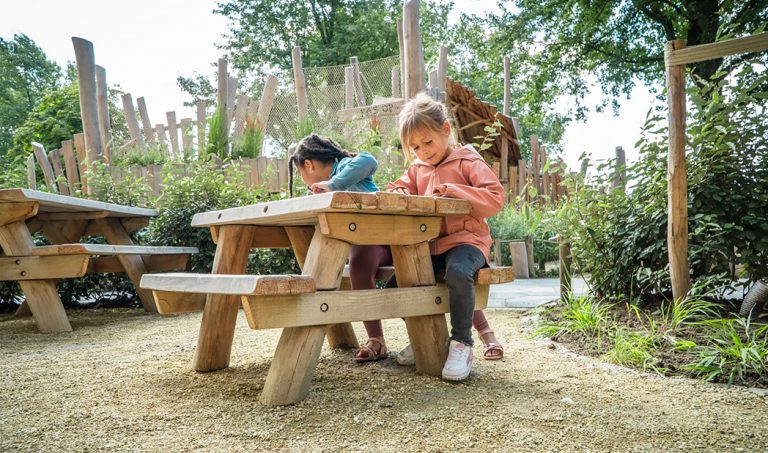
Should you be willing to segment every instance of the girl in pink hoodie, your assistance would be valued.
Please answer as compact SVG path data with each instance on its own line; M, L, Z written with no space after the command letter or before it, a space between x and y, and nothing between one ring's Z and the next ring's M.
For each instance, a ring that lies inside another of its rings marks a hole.
M504 201L504 190L498 178L476 150L469 145L459 146L452 140L452 129L444 106L423 94L419 94L404 106L399 116L400 133L403 149L415 153L417 158L398 180L388 185L388 190L408 194L465 199L470 202L472 209L468 215L444 217L439 238L429 243L435 272L445 271L445 281L450 293L450 311L451 331L448 357L442 372L443 379L462 380L467 378L471 372L473 342L471 332L475 302L474 278L478 270L486 266L489 261L491 238L486 219L501 211ZM397 359L402 364L413 354L408 346ZM488 327L481 311L479 315Z

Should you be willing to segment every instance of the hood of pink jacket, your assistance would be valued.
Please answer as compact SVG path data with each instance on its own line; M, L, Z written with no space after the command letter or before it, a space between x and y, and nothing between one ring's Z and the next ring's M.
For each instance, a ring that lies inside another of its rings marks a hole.
M482 251L487 261L490 261L490 232L486 219L493 216L502 209L505 198L504 189L495 173L473 147L466 145L453 151L435 167L417 158L398 180L388 185L388 189L405 188L412 194L464 199L470 202L473 210L467 215L445 217L442 223L440 236L430 244L432 254L441 254L461 244L473 245Z

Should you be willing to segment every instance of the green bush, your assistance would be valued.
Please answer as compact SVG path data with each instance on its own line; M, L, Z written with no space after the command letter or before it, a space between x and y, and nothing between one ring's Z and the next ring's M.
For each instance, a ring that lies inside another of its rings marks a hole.
M736 277L765 278L768 274L768 212L764 208L768 199L768 117L765 113L765 87L768 83L768 73L754 71L748 63L733 79L735 85L729 86L726 81L688 90L692 106L688 124L689 259L694 286L705 292L729 287ZM612 169L606 164L599 165L596 178L587 185L577 177L568 179L569 197L548 220L559 233L571 241L575 265L589 276L590 285L599 295L634 300L638 297L669 296L670 290L667 244L667 200L666 165L667 143L666 113L651 111L639 143L640 160L627 168L628 190L611 189ZM746 275L734 275L732 271L738 265L746 271Z
M195 228L191 226L192 217L199 212L242 206L281 197L247 188L244 183L244 178L235 163L224 174L211 162L203 160L191 163L188 168L188 177L171 170L164 178L164 192L158 199L159 214L151 223L147 240L151 245L174 246L193 246L199 248L199 253L193 254L190 259L191 272L207 273L211 271L216 247L207 228ZM253 251L249 257L248 271L252 273L271 274L298 273L298 268L291 249L266 249Z

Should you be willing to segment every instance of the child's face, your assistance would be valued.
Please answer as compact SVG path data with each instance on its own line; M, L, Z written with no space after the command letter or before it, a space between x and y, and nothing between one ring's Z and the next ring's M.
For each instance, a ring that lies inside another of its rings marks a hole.
M450 153L451 149L449 143L451 127L447 120L443 124L440 130L436 131L426 128L416 129L411 132L409 139L409 146L420 160L434 166L438 165Z
M311 160L305 160L303 164L297 166L297 170L303 181L308 187L316 183L328 180L334 164L328 163L323 163L319 161Z

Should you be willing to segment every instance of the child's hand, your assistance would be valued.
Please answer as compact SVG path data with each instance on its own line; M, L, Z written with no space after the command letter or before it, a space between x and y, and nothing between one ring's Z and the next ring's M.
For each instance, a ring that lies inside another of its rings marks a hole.
M441 184L434 187L432 196L435 197L440 197L444 196L447 191L447 187L445 184Z
M402 187L397 187L389 191L395 193L400 193L406 195L410 195L410 193L406 188Z
M331 190L328 181L324 181L316 183L315 183L309 188L311 189L313 193L317 194L321 193L330 192Z

